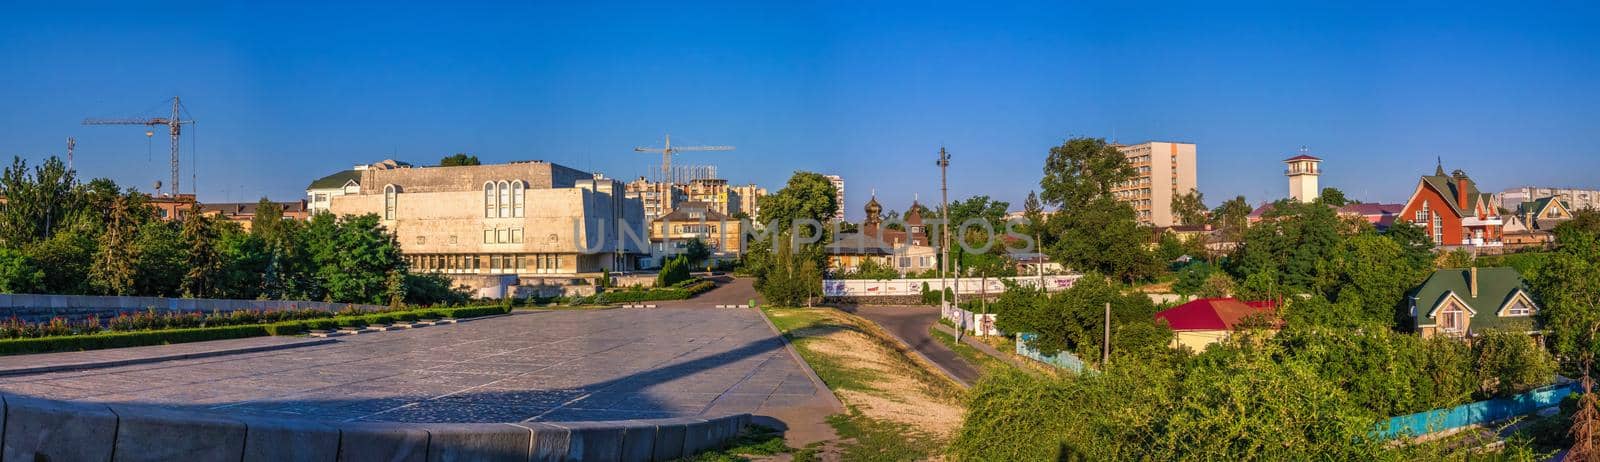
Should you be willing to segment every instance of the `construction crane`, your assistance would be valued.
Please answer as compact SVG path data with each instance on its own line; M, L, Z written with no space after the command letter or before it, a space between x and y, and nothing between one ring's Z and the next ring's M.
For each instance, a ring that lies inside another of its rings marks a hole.
M87 118L83 120L82 125L141 125L149 127L166 126L170 134L171 144L170 160L171 176L170 190L175 195L180 191L179 186L180 173L179 162L179 142L182 125L193 124L194 120L185 120L181 119L182 104L178 96L171 99L171 117L133 118ZM153 135L153 131L146 131L147 136Z
M671 159L674 154L683 151L732 151L736 148L732 146L683 146L675 147L671 145L670 134L665 137L665 143L664 147L637 147L633 150L637 152L660 152L662 156L661 170L662 174L661 182L673 182L671 171Z

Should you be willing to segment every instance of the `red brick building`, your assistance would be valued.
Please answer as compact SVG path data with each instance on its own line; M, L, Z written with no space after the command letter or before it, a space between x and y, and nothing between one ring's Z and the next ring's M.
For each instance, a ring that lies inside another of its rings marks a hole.
M1441 164L1433 175L1421 177L1417 188L1405 205L1399 217L1424 228L1437 246L1468 246L1497 247L1502 246L1503 221L1498 211L1491 202L1491 196L1480 192L1473 181L1463 171L1457 170L1446 176Z

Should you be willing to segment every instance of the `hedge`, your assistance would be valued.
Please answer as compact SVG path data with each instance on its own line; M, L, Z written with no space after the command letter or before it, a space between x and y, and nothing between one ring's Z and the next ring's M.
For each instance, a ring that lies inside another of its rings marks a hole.
M423 318L468 318L508 313L508 309L498 306L483 307L437 308L367 315L276 322L278 323L103 333L49 337L8 339L0 340L0 355L40 353L146 346L274 335L295 335L311 330L331 330L345 326L363 326L373 324L386 324L402 320L408 321Z
M648 290L633 290L606 292L596 296L596 303L627 303L634 302L687 299L710 290L716 287L715 283L711 281L701 280L699 281L667 288L656 288Z

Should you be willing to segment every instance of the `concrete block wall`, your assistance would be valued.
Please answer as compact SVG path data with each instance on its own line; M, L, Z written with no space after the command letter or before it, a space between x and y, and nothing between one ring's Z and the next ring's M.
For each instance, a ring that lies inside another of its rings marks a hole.
M450 423L321 422L193 412L155 406L69 402L0 395L0 460L145 461L181 460L306 461L612 461L621 462L674 460L724 446L752 421L748 413L706 419L684 418L590 422Z

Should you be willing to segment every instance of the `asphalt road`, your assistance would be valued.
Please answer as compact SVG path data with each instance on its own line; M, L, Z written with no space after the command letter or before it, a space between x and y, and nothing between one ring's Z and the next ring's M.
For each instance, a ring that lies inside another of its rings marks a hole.
M944 371L947 375L968 386L975 384L981 374L976 368L955 352L931 337L928 330L939 320L939 311L938 307L914 306L857 306L841 308L878 324L912 349Z

